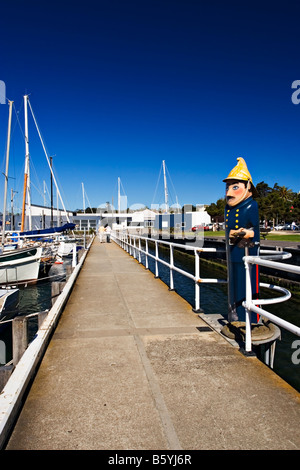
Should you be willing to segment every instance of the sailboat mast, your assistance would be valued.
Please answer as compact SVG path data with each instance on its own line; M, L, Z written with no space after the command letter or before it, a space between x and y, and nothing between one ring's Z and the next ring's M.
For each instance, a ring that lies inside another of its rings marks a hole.
M25 217L26 195L27 197L29 213L29 230L31 230L31 212L30 189L29 165L29 150L28 127L28 114L27 109L28 95L24 95L24 109L25 131L25 165L24 180L23 199L22 212L21 231L24 231L25 227Z
M7 141L6 162L5 178L4 197L4 206L3 210L2 227L2 245L4 245L5 235L6 213L7 190L8 180L8 173L9 159L10 143L11 125L12 111L12 107L13 101L9 101L9 111L8 128Z
M29 99L29 105L32 115L34 121L37 129L38 134L40 138L42 146L43 147L47 162L50 169L53 180L61 202L63 207L66 218L69 223L70 221L68 214L66 210L57 184L56 179L54 175L52 167L49 160L48 154L45 147L40 131L36 121L35 115L34 115Z
M121 211L121 207L120 192L120 177L118 177L118 211L119 215Z
M52 171L50 171L50 185L51 190L50 201L50 208L51 206L50 215L50 225L51 229L54 225L53 220L53 186ZM53 160L52 156L50 156L50 170L52 169L52 160Z
M85 201L84 188L84 184L82 181L82 189L83 203L83 213L85 213Z
M165 207L166 205L165 211L168 212L168 193L167 184L166 175L165 164L165 160L163 160L163 167L164 181L164 185L165 201Z

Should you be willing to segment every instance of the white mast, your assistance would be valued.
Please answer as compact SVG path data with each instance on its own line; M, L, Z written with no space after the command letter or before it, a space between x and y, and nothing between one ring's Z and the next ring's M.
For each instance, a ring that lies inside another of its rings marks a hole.
M82 188L83 202L83 213L85 213L85 201L84 188L84 184L82 181Z
M163 160L163 165L164 181L164 187L165 199L165 203L166 209L165 207L165 212L168 212L168 195L167 182L166 177L165 164L165 160Z
M44 179L43 182L43 191L44 197L43 195L44 199L44 208L46 205L46 184Z
M58 195L62 204L67 221L70 222L70 219L64 205L58 186L56 180L55 176L53 172L52 167L50 164L49 158L40 132L32 109L29 99L28 101L33 118L43 147L47 162L50 169L53 180L55 184Z
M121 211L121 207L120 192L120 177L118 177L118 211L119 215Z
M25 161L24 182L23 199L22 216L21 231L24 231L25 227L25 215L26 197L28 204L29 226L29 230L31 230L31 212L30 189L30 179L29 156L29 150L28 127L28 115L27 111L28 95L24 95L24 109L25 131Z
M5 179L4 196L4 204L2 222L2 245L4 245L5 235L6 213L7 190L8 176L9 157L10 145L11 123L12 111L12 107L13 101L9 101L9 112L8 127L7 140L6 161Z
M32 230L31 207L31 203L30 184L30 169L29 160L30 156L29 155L29 143L28 124L28 120L27 105L28 97L26 94L24 97L24 102L25 124L25 135L26 161L27 169L26 171L28 176L27 179L27 189L26 187L28 205L29 229L30 230Z
M59 218L60 220L60 214L59 205L58 192L57 195L57 225L58 227L60 223Z

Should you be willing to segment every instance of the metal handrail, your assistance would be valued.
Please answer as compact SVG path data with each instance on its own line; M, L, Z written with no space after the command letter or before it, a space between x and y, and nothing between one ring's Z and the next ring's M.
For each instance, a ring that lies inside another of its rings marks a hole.
M280 297L268 299L252 299L251 274L251 265L259 265L293 273L300 274L300 267L293 265L281 263L273 260L276 259L283 260L291 257L292 253L265 250L261 250L259 256L245 256L243 259L245 264L246 274L246 300L242 303L246 310L246 323L245 350L250 353L252 349L251 330L251 312L257 313L258 315L266 318L272 322L294 334L300 337L300 328L293 324L261 308L257 305L273 304L282 302L288 300L291 296L290 291L282 287L276 286L270 284L260 283L260 286L272 289L283 293L284 295Z
M126 233L121 234L121 238L112 232L112 238L126 251L141 262L141 253L145 254L146 258L145 266L148 268L148 256L155 260L155 276L159 277L158 263L164 264L170 268L170 289L174 289L173 274L174 270L195 281L195 312L201 311L200 304L200 283L227 283L227 280L211 279L205 279L200 277L200 259L199 254L202 252L215 252L220 251L215 248L193 247L189 245L183 245L179 244ZM246 323L245 350L250 353L252 349L251 330L251 311L268 319L279 326L299 336L300 336L300 328L261 308L257 305L275 304L286 301L292 296L288 289L270 284L260 283L260 286L280 292L284 295L276 298L264 299L252 299L251 274L251 265L255 264L285 271L293 273L300 274L300 267L288 264L284 264L273 260L283 260L291 258L292 254L284 251L264 250L260 250L260 256L245 256L243 259L245 264L246 276L246 300L242 303L246 311ZM175 266L173 249L177 247L194 252L195 256L195 275L191 274ZM170 262L160 259L158 251L158 244L163 244L170 247ZM149 254L148 245L149 240L155 243L155 255ZM146 250L141 249L141 239L145 240ZM136 242L138 239L138 247Z
M112 232L111 235L112 239L122 247L126 251L141 263L141 254L145 254L145 266L148 270L148 258L152 258L155 262L155 277L159 277L159 263L160 263L170 268L170 290L174 290L174 283L173 272L175 271L194 281L195 285L195 312L201 312L200 301L200 284L205 283L227 283L227 280L211 278L201 278L200 273L200 258L199 254L202 252L216 252L217 248L209 248L197 247L159 240L129 233L121 233L119 236L116 232ZM179 248L194 252L195 258L195 264L194 275L174 265L174 248ZM158 244L167 245L170 249L170 262L165 261L159 257ZM148 243L149 241L155 243L155 254L150 253ZM145 240L145 251L141 246L141 240Z

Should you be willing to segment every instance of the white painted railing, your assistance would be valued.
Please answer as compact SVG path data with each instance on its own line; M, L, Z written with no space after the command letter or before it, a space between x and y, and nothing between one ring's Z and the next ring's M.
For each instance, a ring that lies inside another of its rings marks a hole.
M200 252L216 252L217 248L204 248L164 241L127 233L112 232L112 239L122 247L126 251L141 263L141 255L145 254L145 265L146 269L149 269L149 258L152 258L155 262L155 277L159 277L159 263L169 267L170 273L169 286L170 290L174 290L174 271L175 271L194 281L195 285L195 303L194 312L201 312L200 299L200 284L205 283L227 283L227 280L210 278L201 278L200 273ZM174 264L174 248L180 248L194 253L195 257L195 263L194 274L193 274L178 267ZM159 256L159 245L163 245L168 247L170 251L170 257L169 262ZM150 242L155 244L154 254L149 252L149 244ZM142 240L144 241L145 249L142 248Z
M170 290L174 289L174 285L173 272L176 271L193 280L195 284L195 306L194 311L201 312L200 299L200 283L227 283L227 280L211 279L205 279L200 277L200 252L214 252L221 251L214 248L202 248L186 245L173 243L161 240L151 239L142 236L125 233L112 232L112 239L122 247L126 251L140 262L142 252L145 256L145 266L148 270L148 259L149 257L155 260L155 276L159 277L159 263L163 264L169 267L170 271ZM273 323L293 333L300 337L300 328L273 314L261 308L261 305L280 303L287 300L291 297L291 293L285 288L264 283L260 283L261 287L268 288L282 293L284 296L268 299L252 299L251 276L251 266L255 264L298 274L300 274L300 267L293 265L277 262L292 257L291 253L281 251L261 250L259 256L245 256L244 258L246 273L246 299L243 305L246 310L246 328L245 349L248 353L252 350L251 327L251 311L268 319ZM195 266L194 275L179 268L174 265L174 248L180 248L194 253L195 257ZM160 258L158 249L159 243L168 246L170 250L170 260L168 262ZM155 244L155 254L150 254L148 244L150 241ZM141 246L141 240L144 240L145 246L144 250Z
M291 297L291 293L286 289L282 287L276 286L270 284L260 283L260 286L281 292L284 295L280 297L268 299L252 299L251 274L251 269L254 264L293 273L300 274L300 267L293 265L278 262L273 260L283 260L292 257L291 253L277 251L261 250L259 256L244 256L244 260L246 272L246 300L242 303L246 310L246 327L245 350L250 353L252 349L251 330L251 312L253 312L268 319L273 323L281 327L298 336L300 336L300 328L297 326L265 310L258 306L283 302L287 300Z

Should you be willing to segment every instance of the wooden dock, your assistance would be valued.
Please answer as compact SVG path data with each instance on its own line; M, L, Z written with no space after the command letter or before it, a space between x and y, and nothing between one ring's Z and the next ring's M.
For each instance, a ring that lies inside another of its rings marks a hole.
M96 238L87 256L35 377L13 431L6 445L6 449L29 450L190 450L283 449L299 450L300 395L255 357L246 357L193 312L191 306L114 243L100 244Z

